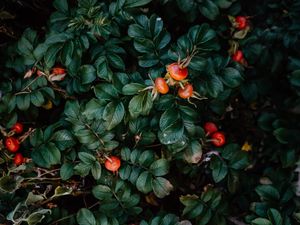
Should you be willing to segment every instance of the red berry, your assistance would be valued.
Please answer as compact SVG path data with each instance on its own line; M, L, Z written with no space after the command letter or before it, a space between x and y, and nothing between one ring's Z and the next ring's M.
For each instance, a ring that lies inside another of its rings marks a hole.
M179 81L184 79L188 76L188 72L187 68L179 68L181 67L177 64L179 63L173 63L171 64L170 64L166 67L167 71L171 77L175 80Z
M225 143L225 135L221 132L215 132L215 134L214 132L212 136L213 142L212 140L213 145L217 146L215 147L220 147L224 145Z
M17 166L23 164L25 160L25 159L21 153L17 153L14 158L14 162L16 166L17 164Z
M15 123L11 129L12 130L16 131L14 132L18 134L21 133L22 133L23 129L23 124L19 123L16 123L16 125Z
M246 28L248 24L247 22L247 18L243 16L237 16L235 19L236 25L237 23L236 28L240 30L241 30Z
M56 75L59 75L67 73L65 72L67 71L63 68L59 67L56 67L52 68L52 73Z
M181 86L178 91L179 98L180 97L184 99L187 99L191 97L193 94L193 86L191 84L187 84L183 87L185 88L181 88Z
M218 129L215 123L211 122L206 122L204 125L204 129L208 136L209 135L210 135L216 132L217 130L218 132Z
M169 86L168 85L164 79L160 77L159 77L155 79L155 88L159 93L164 94L168 93L169 89Z
M20 147L19 142L16 138L12 137L8 137L5 141L5 145L7 149L11 152L13 152L13 153L18 151L19 147Z
M239 50L235 52L232 56L232 60L240 63L242 62L244 58L243 53L241 50Z
M105 168L110 171L115 172L119 170L117 169L119 169L121 165L121 161L120 161L119 157L115 156L111 156L110 158L105 161Z

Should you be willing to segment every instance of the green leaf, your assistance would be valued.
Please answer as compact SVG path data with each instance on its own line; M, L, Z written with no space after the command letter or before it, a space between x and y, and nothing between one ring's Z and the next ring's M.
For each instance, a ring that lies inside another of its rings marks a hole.
M101 100L112 100L117 98L118 96L118 92L112 84L105 83L101 83L103 84L96 85L94 89L94 90L96 97L100 99Z
M43 105L44 101L45 101L43 96L41 92L39 91L35 91L31 93L30 96L32 104L38 107L41 107L39 106Z
M151 109L152 109L153 103L151 95L149 92L143 92L135 96L130 100L128 108L129 108L130 115L134 118L136 118L141 115L143 115L145 116L149 114Z
M82 84L89 84L93 82L96 78L96 69L91 65L83 65L79 68L78 73L78 74L81 79Z
M99 162L97 161L95 161L91 168L91 171L94 178L96 180L100 179L101 175L101 166Z
M136 186L138 190L145 194L149 193L152 189L151 185L152 175L147 171L145 171L141 173L136 181Z
M122 102L111 102L109 103L108 103L104 110L103 115L103 119L107 122L106 127L107 125L107 130L111 130L112 129L120 123L121 123L125 114L125 110L124 106Z
M96 160L96 158L92 155L86 152L79 152L78 155L81 161L86 164L90 165L94 164L94 163Z
M108 186L102 185L98 185L93 187L92 192L95 198L96 198L100 200L105 200L103 199L110 198L112 195L111 190Z
M122 89L122 93L125 95L134 95L138 93L138 92L146 87L147 86L142 84L136 83L129 83L131 84L126 84Z
M34 163L35 163L40 166L44 167L49 168L53 165L60 164L61 154L59 150L55 145L54 143L48 143L46 144L45 144L40 147L33 150L31 155Z
M77 213L76 218L79 225L97 225L96 220L93 214L90 210L85 208L81 208Z
M251 221L251 225L272 225L272 223L268 220L264 218L257 218Z
M162 177L157 177L153 179L152 180L152 188L154 192L155 195L159 198L163 198L168 195L170 194L170 193L173 189L173 185L166 179Z
M47 209L39 209L39 210L30 214L26 220L28 224L29 225L35 225L39 223L45 218L45 214L51 213L51 210Z
M243 79L240 73L237 69L230 67L226 67L223 72L223 76L222 79L225 84L226 85L231 88L233 88L238 87L243 80Z
M147 4L153 0L125 0L124 7L125 8L133 8L143 6Z
M204 0L199 7L200 12L206 17L211 20L215 20L216 18L219 14L219 9L218 7L213 1L209 0Z
M279 211L273 208L272 208L268 210L268 216L270 220L272 223L272 225L283 225L283 220L281 215L280 215Z
M18 187L18 183L17 182L13 177L9 176L2 176L0 179L0 191L3 192L11 193L15 191Z
M206 84L208 93L214 98L216 98L224 89L223 84L218 76L215 75L213 76L208 80Z
M58 10L62 12L67 13L68 11L68 5L67 0L56 0L53 2L53 6Z
M52 138L53 138L54 141L56 145L59 149L64 150L74 145L75 143L75 141L71 132L67 130L60 130L56 132L55 132Z
M71 163L65 163L61 166L60 171L60 176L62 179L63 180L67 180L72 177L74 173L73 166Z
M19 109L23 111L25 111L29 108L31 100L30 95L31 94L21 94L23 95L18 95L16 98L16 103Z
M197 141L194 140L190 143L189 144L184 153L184 158L188 163L192 163L195 164L199 162L201 160L202 156L202 148L201 144Z
M225 178L228 172L228 169L226 163L220 159L221 158L214 156L216 157L213 157L210 163L210 167L212 170L212 175L215 182L217 183L219 182Z
M273 200L275 201L280 199L280 195L277 189L274 187L270 185L260 185L255 188L256 193L262 198L266 200Z
M149 167L151 173L155 176L163 176L167 174L169 170L169 164L168 160L164 159L160 159L155 161L150 165L150 169Z

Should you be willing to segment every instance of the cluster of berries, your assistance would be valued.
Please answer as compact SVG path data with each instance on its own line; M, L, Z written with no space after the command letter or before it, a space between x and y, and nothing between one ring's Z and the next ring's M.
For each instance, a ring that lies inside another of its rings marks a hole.
M248 17L244 16L236 16L232 24L234 28L238 30L249 30L249 22ZM245 59L242 51L237 49L232 55L232 60L239 63L244 65L246 64L246 60Z
M224 145L226 141L225 138L225 134L224 136L223 132L218 131L218 129L215 123L211 122L206 122L204 125L204 129L206 133L206 136L210 136L212 138L209 140L208 141L212 142L213 145L217 147L220 147Z
M13 136L10 136L5 139L5 145L8 151L12 153L15 153L14 160L15 165L20 165L25 162L26 162L26 160L21 153L16 153L18 151L20 147L20 143L18 139L17 138ZM21 134L23 131L23 124L19 123L16 123L11 129L12 134Z
M169 91L169 86L174 86L178 87L178 89L177 93L180 98L189 100L191 98L203 99L198 93L194 91L193 85L189 83L186 79L188 75L188 70L186 66L181 64L179 63L181 62L176 62L166 66L167 73L166 74L164 78L160 77L156 78L153 84L153 86L151 86L153 99L155 99L156 98L158 94L167 94Z

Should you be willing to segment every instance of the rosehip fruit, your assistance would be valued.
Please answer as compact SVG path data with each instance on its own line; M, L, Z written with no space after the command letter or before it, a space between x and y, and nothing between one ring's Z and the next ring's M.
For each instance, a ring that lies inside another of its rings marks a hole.
M16 138L12 137L8 137L5 141L5 145L7 149L11 152L13 152L13 153L18 151L19 147L20 147L19 142Z
M166 67L167 71L171 77L175 80L180 81L184 79L188 76L188 69L186 68L179 68L181 67L177 64L179 63L173 63L171 64L170 64Z
M19 123L16 123L16 125L15 123L11 129L12 130L16 131L14 132L18 134L21 133L22 133L23 129L23 124Z
M21 153L17 153L14 158L14 164L18 166L19 165L23 164L25 160L25 159Z
M232 60L237 62L240 63L244 60L243 52L240 50L236 51L232 56Z
M212 141L213 145L217 146L215 147L220 147L224 145L225 143L225 135L221 132L215 132L215 134L214 132L212 136L211 136L213 140Z
M187 99L193 96L193 86L191 84L187 84L183 87L185 88L181 88L181 86L178 91L178 94L180 98Z
M119 157L115 156L110 156L109 159L108 158L105 162L105 168L110 171L115 172L119 170L117 169L119 169L121 165L121 161L120 161Z
M207 135L210 135L216 132L217 130L218 132L218 129L215 123L211 122L206 122L204 125L204 129Z
M168 93L169 89L169 86L168 85L164 79L160 77L159 77L155 79L155 88L159 93L164 94Z

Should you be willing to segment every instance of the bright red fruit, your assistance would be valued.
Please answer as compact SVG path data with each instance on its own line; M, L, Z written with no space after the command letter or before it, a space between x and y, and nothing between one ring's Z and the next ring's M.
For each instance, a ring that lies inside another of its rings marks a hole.
M204 129L207 135L210 135L216 132L217 130L218 132L218 129L215 123L211 122L206 122L204 125Z
M173 79L179 81L185 79L188 75L188 69L186 68L179 68L181 67L177 64L179 63L174 63L170 64L166 67L167 71Z
M12 137L8 137L5 141L5 145L7 149L11 152L13 152L13 153L18 151L19 147L20 147L19 142L16 138Z
M120 161L119 157L115 156L110 156L109 159L108 158L105 162L105 168L110 171L115 172L119 170L117 169L119 169L121 165L121 161Z
M225 135L221 132L215 132L215 134L214 132L212 136L211 136L213 140L212 142L216 147L220 147L224 145L225 143Z
M159 93L164 94L168 93L169 89L169 86L168 85L164 79L160 77L159 77L155 79L155 88Z
M59 67L56 67L52 68L52 73L56 75L59 75L67 73L65 72L67 71L63 68Z
M245 29L247 26L248 25L247 18L243 16L237 16L235 19L235 21L237 25L237 26L236 28L240 30Z
M179 98L180 97L184 99L187 99L191 97L193 94L193 86L191 84L187 84L183 87L185 88L181 88L181 86L178 91Z
M242 62L244 58L243 53L241 50L239 50L235 52L232 56L232 60L240 63Z
M25 160L22 154L21 153L17 153L14 158L14 162L16 166L17 164L17 166L23 164Z
M17 134L22 133L23 129L23 124L19 123L16 123L16 125L15 123L11 129L12 130L16 131L15 132L15 133L19 133Z

